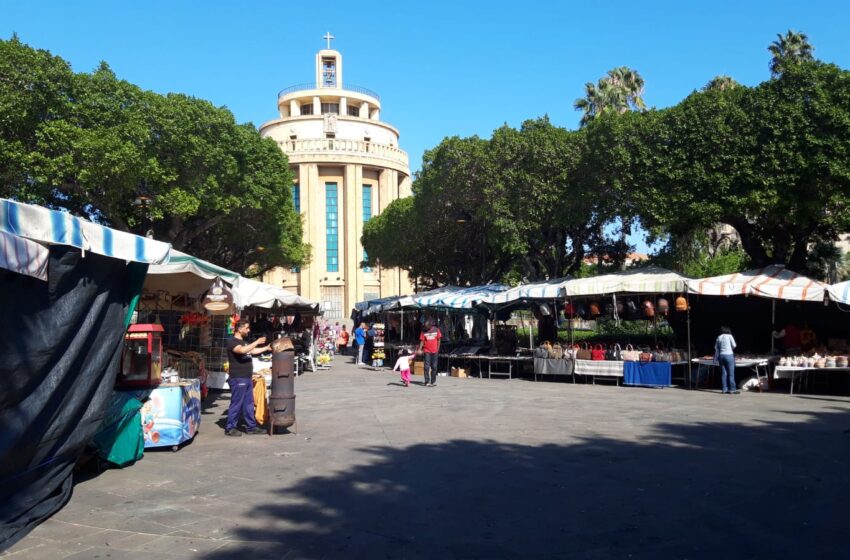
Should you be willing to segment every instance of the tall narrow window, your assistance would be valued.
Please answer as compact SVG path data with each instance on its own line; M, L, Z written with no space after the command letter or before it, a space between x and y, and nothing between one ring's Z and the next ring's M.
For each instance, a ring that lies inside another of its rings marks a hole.
M294 183L291 188L291 193L294 206L296 213L300 215L301 210L300 205L300 186L298 183ZM300 273L300 267L294 267L290 269L292 273Z
M372 216L372 185L363 185L363 219L364 225ZM367 251L363 250L363 259L364 261L368 259ZM364 272L371 272L371 267L365 267Z
M338 239L338 192L336 183L325 183L326 197L326 263L328 272L339 272Z
M296 183L292 185L291 193L296 213L300 214L301 211L300 206L300 184Z

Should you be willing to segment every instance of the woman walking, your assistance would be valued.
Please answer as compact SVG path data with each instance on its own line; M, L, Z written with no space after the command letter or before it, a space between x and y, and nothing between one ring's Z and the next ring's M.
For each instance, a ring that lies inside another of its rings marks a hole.
M723 325L720 330L721 332L716 341L715 346L715 361L719 363L721 369L722 389L723 394L739 394L735 380L735 364L734 351L736 347L736 343L729 327Z

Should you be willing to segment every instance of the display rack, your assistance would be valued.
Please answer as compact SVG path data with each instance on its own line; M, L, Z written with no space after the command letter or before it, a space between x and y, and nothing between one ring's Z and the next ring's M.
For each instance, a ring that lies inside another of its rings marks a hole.
M375 323L372 328L374 329L376 334L373 339L372 363L373 367L382 367L385 356L385 323Z

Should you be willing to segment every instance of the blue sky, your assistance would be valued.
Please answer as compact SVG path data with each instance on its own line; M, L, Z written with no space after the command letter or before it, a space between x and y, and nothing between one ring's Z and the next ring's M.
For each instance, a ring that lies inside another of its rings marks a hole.
M768 79L769 43L789 28L807 33L819 58L850 69L850 43L845 26L850 19L850 3L814 1L610 2L532 1L525 2L442 0L411 2L159 1L143 2L0 0L0 37L8 39L14 31L27 45L48 50L68 60L76 71L92 71L101 60L107 61L119 77L156 92L182 92L231 108L238 121L259 124L276 117L276 93L287 86L314 80L314 53L325 45L321 38L328 30L337 38L332 45L343 54L344 80L379 92L383 102L382 119L401 130L400 146L409 153L413 171L419 168L423 151L454 135L487 137L503 123L518 127L524 120L548 114L554 124L575 129L580 115L571 108L586 82L595 81L613 66L627 65L640 71L646 82L645 100L649 106L671 106L718 74L726 74L749 86Z

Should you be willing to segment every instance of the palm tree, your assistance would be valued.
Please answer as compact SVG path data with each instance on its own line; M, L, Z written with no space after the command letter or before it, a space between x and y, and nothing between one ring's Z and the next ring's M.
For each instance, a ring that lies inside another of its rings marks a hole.
M729 76L723 75L718 75L710 80L703 88L703 91L716 90L722 91L734 88L740 85L738 82Z
M585 96L574 101L574 109L584 112L579 126L584 126L600 115L606 112L624 113L630 110L645 110L645 104L642 98L644 87L644 80L637 71L624 67L619 67L609 71L596 85L589 82L585 84Z
M645 83L643 79L637 71L624 66L612 69L608 72L606 80L616 87L622 90L628 105L624 108L620 108L619 112L624 112L630 109L637 110L645 110L646 106L642 98Z
M814 48L808 41L807 35L801 32L795 32L792 30L788 30L785 35L777 34L778 40L772 42L768 48L769 52L773 55L769 66L771 73L774 77L778 77L789 65L798 63L804 61L809 61L813 60L813 52Z

